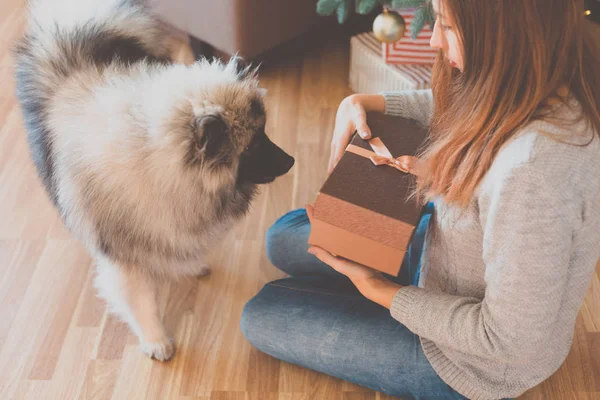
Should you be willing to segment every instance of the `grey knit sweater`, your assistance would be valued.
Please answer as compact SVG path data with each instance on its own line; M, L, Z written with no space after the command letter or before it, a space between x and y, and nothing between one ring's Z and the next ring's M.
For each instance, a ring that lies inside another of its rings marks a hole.
M576 318L600 256L600 140L596 137L590 145L583 147L562 143L540 132L548 132L575 143L587 142L594 132L576 119L568 130L546 122L536 121L527 126L501 150L479 187L469 207L461 211L435 198L436 214L426 238L420 285L400 288L393 301L390 314L420 337L423 349L433 368L447 384L470 399L497 399L517 396L551 376L564 361L570 349ZM433 105L431 90L385 93L386 113L415 119L426 125L430 122ZM554 111L559 117L573 118L578 102L571 100L571 107L557 106Z

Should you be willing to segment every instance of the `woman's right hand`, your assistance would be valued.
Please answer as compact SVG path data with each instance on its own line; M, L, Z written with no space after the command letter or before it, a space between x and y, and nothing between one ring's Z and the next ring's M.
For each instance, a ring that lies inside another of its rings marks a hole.
M337 111L334 132L331 144L331 149L328 170L328 174L332 174L331 173L341 158L354 133L357 132L363 139L367 139L371 138L371 132L366 121L366 110L364 106L361 102L361 95L352 95L345 98L341 103Z

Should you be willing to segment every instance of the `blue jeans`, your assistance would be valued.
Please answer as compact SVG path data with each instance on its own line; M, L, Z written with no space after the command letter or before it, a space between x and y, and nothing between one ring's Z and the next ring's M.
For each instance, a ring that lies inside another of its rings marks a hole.
M307 252L310 224L304 208L284 214L268 231L266 238L267 254L271 262L278 268L292 276L269 283L245 305L241 320L241 329L248 341L261 351L281 360L327 374L377 391L407 399L466 399L444 382L435 372L424 354L418 336L390 316L389 311L361 295L350 280ZM430 203L421 219L405 257L399 276L389 278L403 285L417 284L423 240L433 208Z

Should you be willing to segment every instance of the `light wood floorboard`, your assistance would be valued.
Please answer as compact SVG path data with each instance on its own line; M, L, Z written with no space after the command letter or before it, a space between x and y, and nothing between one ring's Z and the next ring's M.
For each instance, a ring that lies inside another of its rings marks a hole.
M392 398L330 377L276 360L255 350L245 340L239 329L239 318L244 305L266 282L283 276L266 260L263 243L265 230L283 213L312 201L324 178L335 112L340 101L348 94L348 40L343 38L324 40L320 46L289 58L261 72L261 85L268 89L268 132L278 144L296 157L297 163L292 172L263 189L250 214L228 238L213 260L214 273L205 279L163 286L161 307L167 311L167 327L174 335L178 346L175 358L169 363L152 362L138 350L135 339L123 324L106 314L103 303L96 298L92 283L91 259L65 229L42 189L29 156L23 124L14 96L13 64L9 49L23 28L23 0L3 0L0 9L0 387L0 399L66 399L309 400L386 400ZM567 361L552 378L525 394L522 399L600 399L600 275L596 273L577 321L576 335ZM174 55L181 61L190 62L192 57L186 44L174 38Z

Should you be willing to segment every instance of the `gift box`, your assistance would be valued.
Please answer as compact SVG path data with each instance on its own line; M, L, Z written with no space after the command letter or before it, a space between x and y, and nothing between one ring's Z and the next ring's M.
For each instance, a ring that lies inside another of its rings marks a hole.
M429 26L425 25L413 41L411 34L411 26L415 15L416 9L395 10L404 18L406 25L404 36L398 41L391 43L382 43L381 45L383 58L387 64L418 64L433 65L439 51L430 47L430 42L433 32Z
M426 136L427 131L413 120L376 113L369 113L367 119L373 138L367 142L355 134L340 160L321 188L313 205L314 210L308 244L321 247L334 254L394 276L399 272L405 252L424 209L411 194L416 183L415 176L391 166L395 157L406 155L415 155ZM384 161L384 165L375 165L371 158Z
M387 64L381 54L381 44L371 31L353 36L350 42L350 54L349 77L350 88L356 93L377 93L383 91L393 91L427 89L431 87L432 67L428 65L416 65Z

